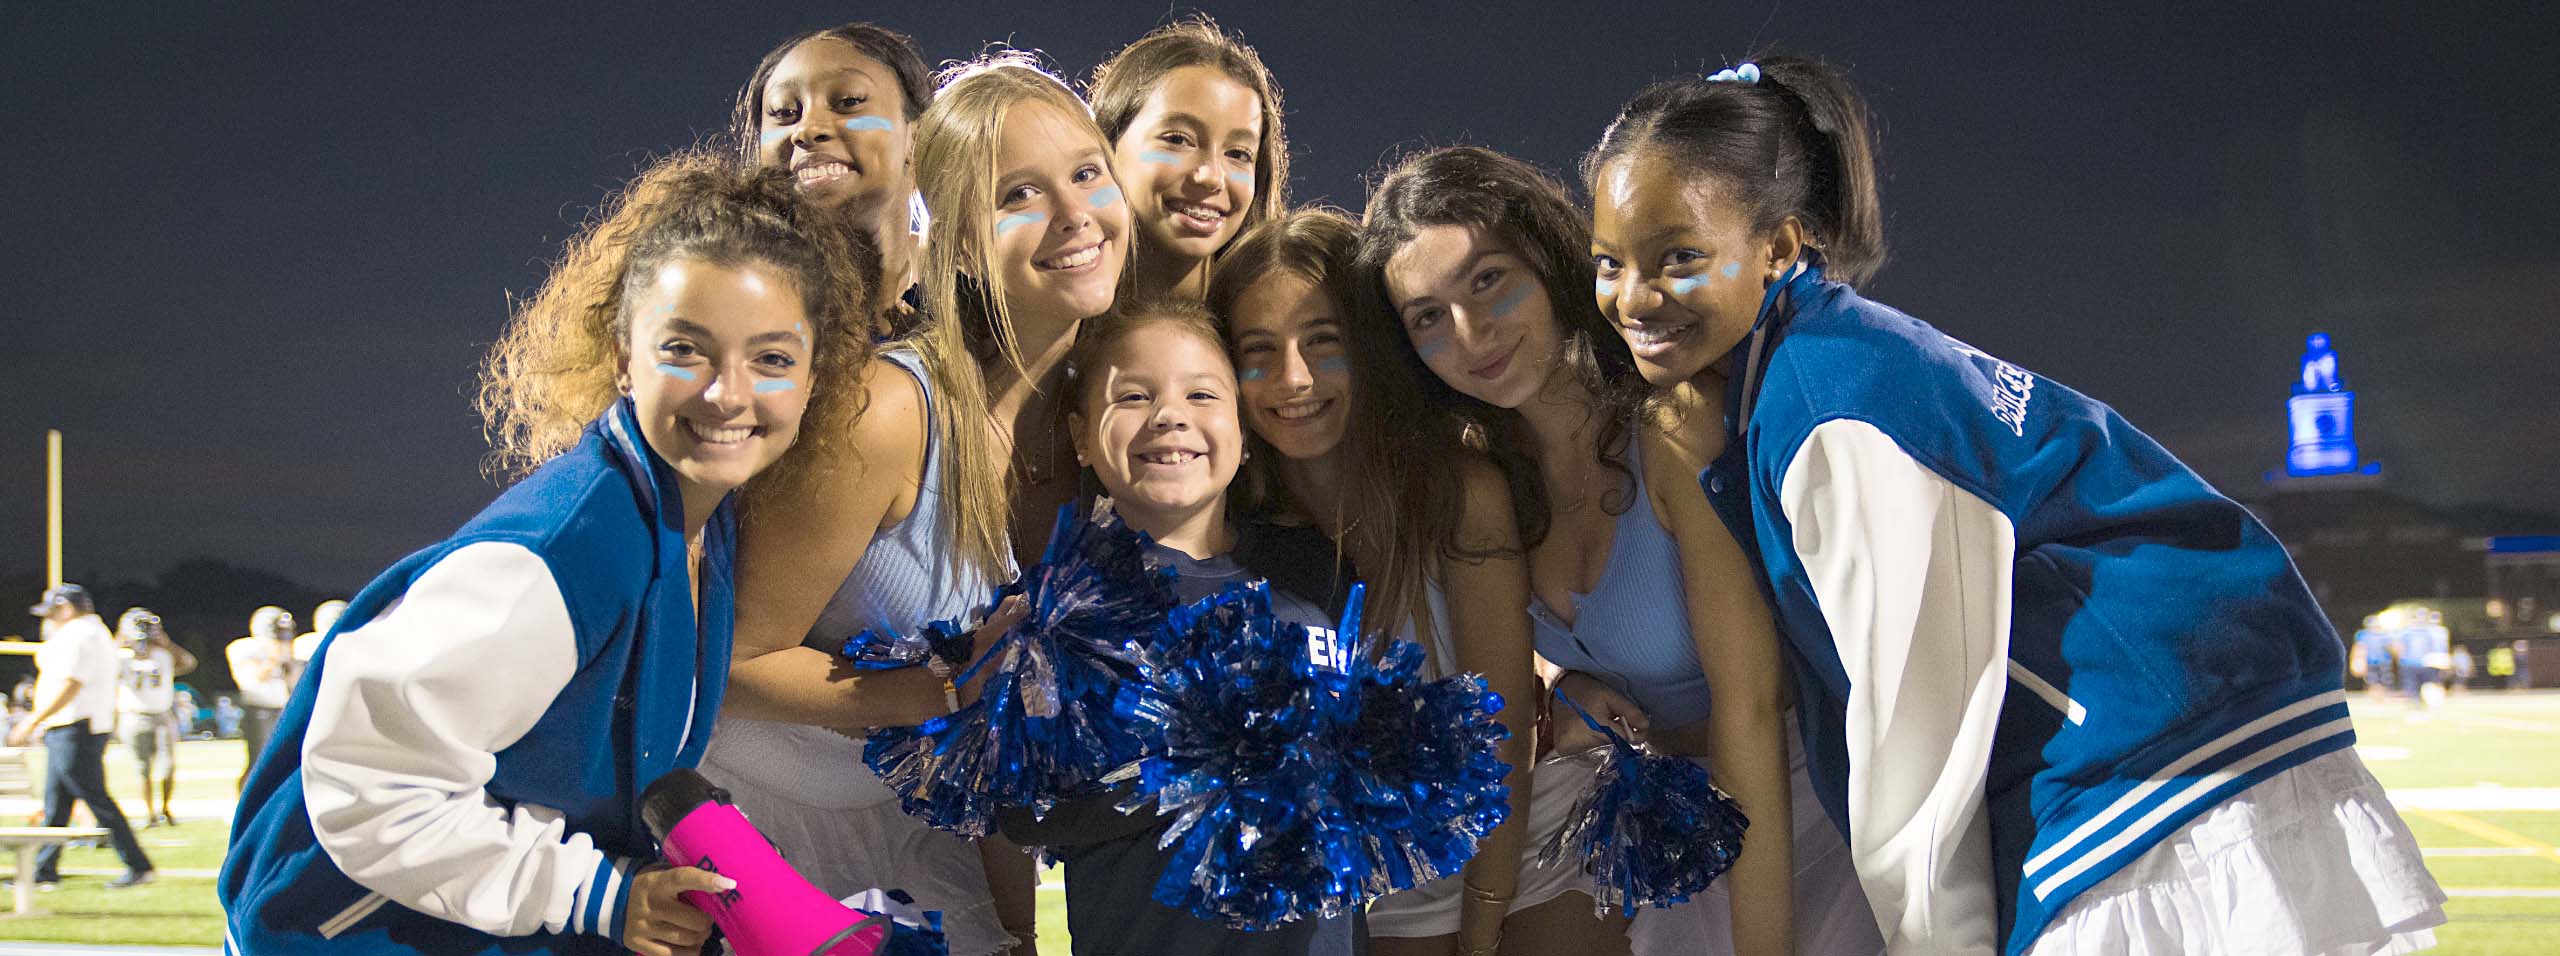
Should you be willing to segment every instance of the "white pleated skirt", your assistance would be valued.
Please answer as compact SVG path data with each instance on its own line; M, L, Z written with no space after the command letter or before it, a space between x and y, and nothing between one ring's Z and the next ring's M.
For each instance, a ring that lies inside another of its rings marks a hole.
M2247 956L2394 956L2434 946L2433 928L2443 924L2445 895L2424 865L2420 849L2383 790L2351 748L2327 754L2269 778L2194 819L2138 859L2082 893L2061 911L2028 951L2030 956L2071 956L2085 953L2160 956L2207 953Z

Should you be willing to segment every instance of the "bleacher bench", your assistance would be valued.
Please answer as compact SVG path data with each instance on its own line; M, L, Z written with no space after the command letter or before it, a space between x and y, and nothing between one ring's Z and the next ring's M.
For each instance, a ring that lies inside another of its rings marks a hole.
M35 854L42 846L63 844L76 840L105 838L108 834L102 827L0 827L0 846L13 851L15 882L12 895L13 913L24 914L31 912ZM42 781L32 773L31 749L0 749L0 797L19 797L42 798Z
M32 911L32 896L35 873L34 855L41 846L67 843L74 840L106 838L109 831L95 827L0 827L0 847L6 847L14 851L16 880L13 889L13 913L24 915Z

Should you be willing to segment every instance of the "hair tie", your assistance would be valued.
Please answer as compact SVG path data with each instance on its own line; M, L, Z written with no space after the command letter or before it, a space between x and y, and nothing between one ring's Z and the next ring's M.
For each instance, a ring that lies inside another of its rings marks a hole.
M1755 85L1761 80L1761 72L1756 63L1746 61L1735 67L1725 69L1708 77L1708 82L1738 82Z

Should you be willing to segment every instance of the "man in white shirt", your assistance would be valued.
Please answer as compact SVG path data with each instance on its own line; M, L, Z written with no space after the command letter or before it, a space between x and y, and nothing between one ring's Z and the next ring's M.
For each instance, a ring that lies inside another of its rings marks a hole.
M157 614L136 606L121 615L117 632L122 672L118 693L119 715L117 736L130 749L142 774L147 829L166 823L175 826L172 808L176 772L175 743L179 735L175 712L176 679L196 669L196 657L168 637Z
M253 612L249 635L231 641L225 652L244 712L239 726L249 755L239 785L245 787L249 769L254 768L302 670L291 649L297 631L292 614L279 607L265 606Z
M106 828L128 872L106 886L119 889L153 881L153 868L119 807L106 790L102 755L115 725L118 667L114 644L87 591L76 584L59 584L46 592L29 613L43 619L44 642L37 652L38 681L35 706L29 720L8 734L8 745L23 746L40 731L47 753L44 826L64 826L69 820L74 799L85 804L100 826ZM58 884L61 844L51 844L37 851L34 878L39 887Z

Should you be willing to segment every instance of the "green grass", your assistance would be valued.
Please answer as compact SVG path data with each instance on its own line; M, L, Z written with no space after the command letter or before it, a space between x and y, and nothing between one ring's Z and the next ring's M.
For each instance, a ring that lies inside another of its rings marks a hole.
M2354 709L2360 748L2378 779L2392 789L2464 787L2560 788L2560 696L2475 694L2455 699L2437 711L2423 712L2395 703L2376 705L2358 696ZM2560 860L2545 854L2487 856L2430 856L2427 864L2440 883L2456 895L2446 906L2450 922L2438 930L2441 953L2485 956L2542 956L2560 950L2560 898L2464 896L2466 890L2560 891ZM2532 849L2513 845L2519 841L2546 849L2560 843L2560 812L2413 810L2402 815L2423 848L2436 849L2481 848ZM2502 839L2482 834L2477 824L2514 838Z
M121 890L106 890L103 878L67 877L59 891L37 895L37 913L26 916L0 916L0 939L56 942L219 946L223 930L211 879L181 879L165 877L147 886ZM66 867L74 857L66 853Z
M106 848L75 849L65 854L63 889L36 897L42 913L27 917L0 916L0 940L217 946L221 930L210 878L179 874L218 868L228 823L185 811L187 801L227 801L243 755L238 741L191 742L181 747L180 827L145 830L141 839L164 876L153 886L110 892L102 885L120 866ZM2455 700L2442 710L2421 714L2397 705L2374 706L2359 698L2355 706L2360 745L2377 777L2394 789L2463 787L2560 788L2560 695L2473 695ZM2452 956L2539 956L2560 951L2560 898L2457 896L2447 906L2452 922L2439 930L2440 952ZM2432 849L2560 847L2560 812L2511 810L2448 812L2428 809L2404 815L2421 845ZM2449 890L2560 890L2560 859L2537 852L2528 855L2430 856L2429 867ZM1043 954L1061 956L1068 951L1062 892L1042 890L1038 910ZM109 784L120 794L132 794L137 780L124 752L110 749ZM139 800L125 799L129 814L139 810Z

